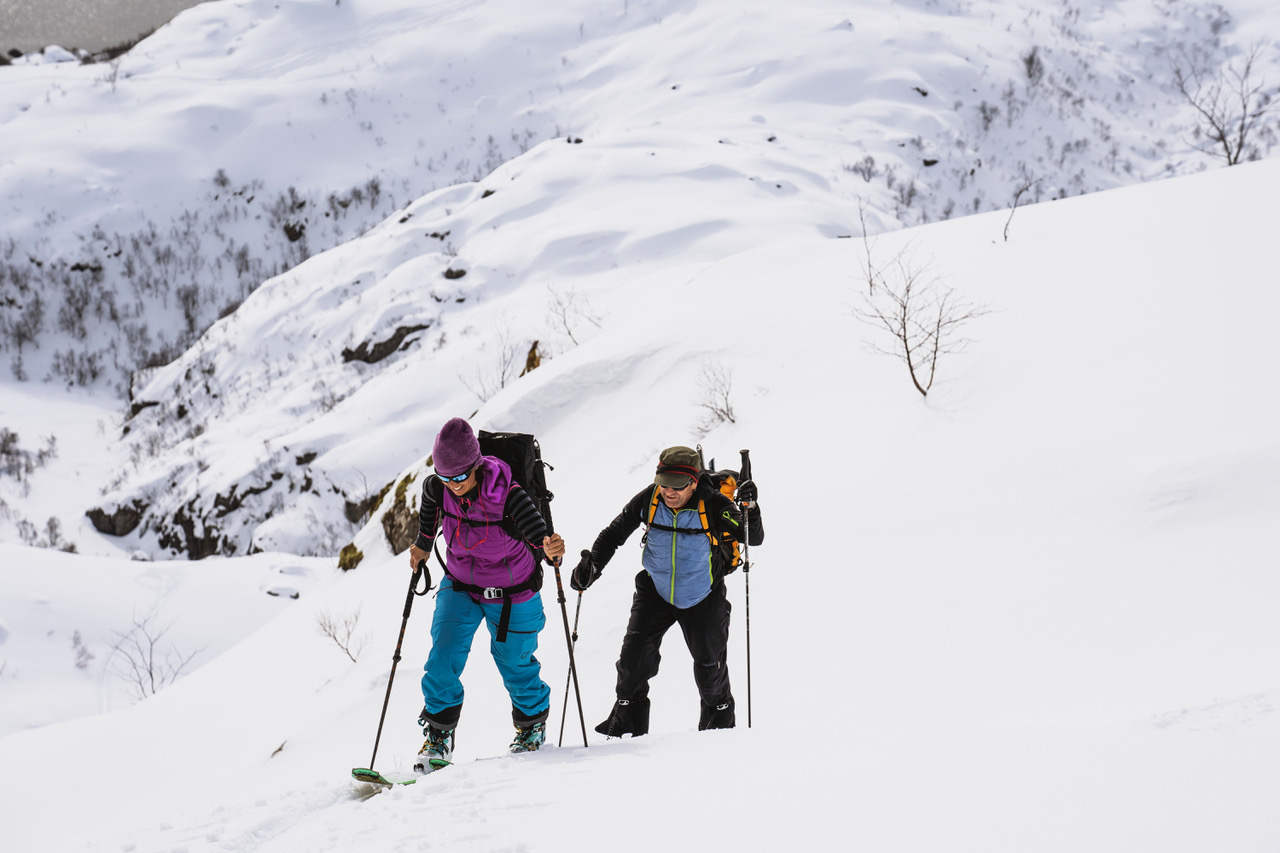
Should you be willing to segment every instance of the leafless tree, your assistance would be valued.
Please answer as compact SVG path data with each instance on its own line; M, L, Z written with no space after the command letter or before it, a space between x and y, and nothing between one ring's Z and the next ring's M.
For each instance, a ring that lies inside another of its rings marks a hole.
M700 435L704 435L720 423L736 423L736 417L731 399L732 389L732 370L717 361L706 361L701 367L697 383L699 390L697 405L703 412L696 429Z
M586 296L576 287L559 288L548 287L548 316L553 330L566 336L575 346L581 342L578 337L584 324L600 328L602 319L594 310Z
M1266 121L1268 114L1276 104L1275 93L1266 91L1265 79L1255 78L1256 66L1264 47L1263 43L1255 43L1239 62L1232 62L1223 70L1215 74L1211 68L1209 58L1201 51L1179 51L1172 61L1174 84L1196 111L1198 120L1191 143L1197 149L1225 160L1228 166L1259 158L1258 138L1267 135Z
M484 364L477 366L471 377L459 376L463 385L483 402L487 401L513 380L518 377L522 345L516 341L510 327L509 321L501 320L494 327L491 342L493 346L491 358Z
M360 617L360 608L340 616L322 610L317 616L317 623L322 633L333 640L338 647L355 663L366 639L364 635L357 636L356 631Z
M1028 176L1020 187L1015 192L1008 220L1006 222L1003 234L1005 243L1008 241L1008 236L1009 228L1021 198L1040 179L1033 179Z
M201 649L184 654L171 644L165 650L161 650L161 642L173 625L156 629L150 616L140 620L135 620L132 628L124 632L116 632L110 658L112 670L127 683L130 689L139 700L144 699L177 680Z
M963 336L964 327L971 321L989 312L984 307L967 302L929 270L928 264L918 260L912 246L906 246L884 265L875 262L869 239L864 233L867 263L864 274L867 289L861 304L853 309L856 318L885 333L868 344L872 350L898 358L906 364L914 387L926 397L936 376L941 356L962 352L970 341Z

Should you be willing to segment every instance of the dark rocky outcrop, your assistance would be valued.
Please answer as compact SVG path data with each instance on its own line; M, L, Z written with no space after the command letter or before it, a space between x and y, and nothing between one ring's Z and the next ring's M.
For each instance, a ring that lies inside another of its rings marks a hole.
M114 536L124 536L136 529L148 507L147 503L135 498L130 504L120 506L110 512L100 508L89 509L86 514L96 530L101 533Z
M355 349L344 348L341 354L345 364L356 360L371 364L377 363L401 348L408 336L414 333L429 328L429 324L423 325L399 326L390 337L382 341L376 342L363 341Z

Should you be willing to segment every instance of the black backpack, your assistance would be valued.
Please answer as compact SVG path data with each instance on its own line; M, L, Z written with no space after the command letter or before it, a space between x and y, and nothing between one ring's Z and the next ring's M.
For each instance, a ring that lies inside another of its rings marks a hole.
M549 534L554 532L550 503L554 496L547 486L544 468L552 467L542 460L539 445L535 437L529 434L508 432L492 432L481 430L477 434L480 450L483 455L496 457L506 463L511 469L514 481L521 486L534 502L545 522Z

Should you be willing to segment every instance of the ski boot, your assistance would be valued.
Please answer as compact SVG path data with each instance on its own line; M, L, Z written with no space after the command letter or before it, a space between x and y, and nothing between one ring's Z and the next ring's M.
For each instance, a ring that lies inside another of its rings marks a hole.
M627 733L635 737L647 734L649 723L650 702L647 696L636 700L620 699L616 701L607 719L594 728L598 733L611 737L621 737Z
M538 722L516 727L516 735L509 747L509 751L514 754L535 751L539 749L545 741L545 722Z
M736 723L735 703L732 697L725 703L710 706L704 702L700 704L699 730L734 728Z
M414 767L415 772L424 773L429 773L450 765L454 746L454 730L442 730L428 725L423 728L427 738L417 757Z

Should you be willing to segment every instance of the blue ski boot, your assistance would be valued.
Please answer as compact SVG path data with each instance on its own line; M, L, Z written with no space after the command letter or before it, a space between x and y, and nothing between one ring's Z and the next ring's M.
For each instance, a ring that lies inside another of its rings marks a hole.
M428 725L424 729L427 738L417 757L414 767L415 772L424 773L429 773L450 765L454 746L454 730L445 731Z
M516 727L516 735L509 748L510 752L514 754L538 750L545 741L545 722L539 722Z

